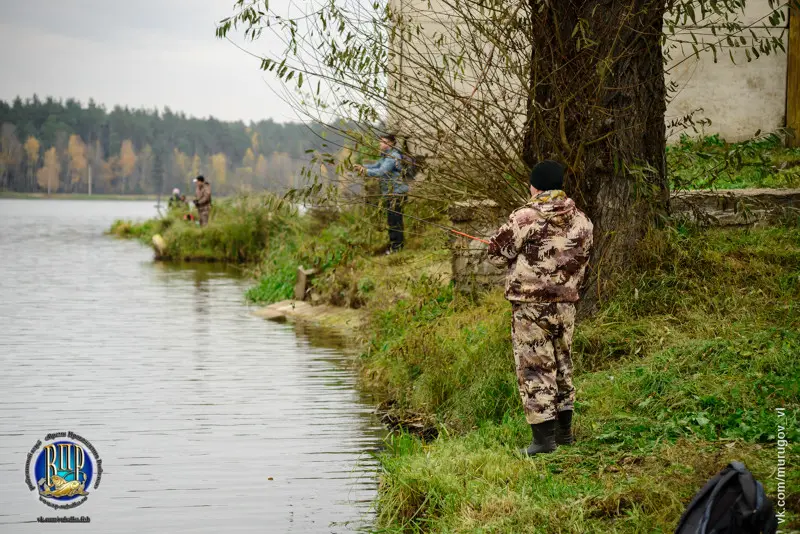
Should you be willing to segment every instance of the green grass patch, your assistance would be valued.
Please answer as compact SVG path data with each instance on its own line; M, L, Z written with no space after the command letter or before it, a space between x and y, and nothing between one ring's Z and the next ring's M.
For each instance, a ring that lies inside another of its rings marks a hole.
M671 188L676 189L702 189L785 188L800 187L800 148L784 148L782 138L776 134L769 134L739 143L728 143L717 135L695 138L683 135L677 144L667 147L667 165Z
M282 234L280 242L275 244L255 270L258 283L246 293L252 302L269 303L292 297L298 266L315 269L317 273L312 280L313 290L321 301L344 307L361 308L368 304L379 307L391 300L394 293L407 291L407 284L417 279L420 271L450 261L446 244L447 234L413 219L406 219L406 245L404 251L391 257L380 255L388 243L383 211L370 206L358 206L334 213L311 213L298 219L294 231ZM408 213L417 217L436 220L442 218L442 210L432 205L411 203L406 208Z
M165 219L152 219L138 223L127 220L115 220L108 232L109 234L124 238L134 238L149 242L153 235L163 232L170 225L175 221L172 217Z
M774 454L760 446L745 442L709 442L697 439L686 439L654 441L644 446L613 449L602 443L584 443L571 447L563 447L545 458L525 459L516 456L515 449L529 435L526 425L516 420L503 423L487 423L465 436L457 438L443 436L426 446L408 434L394 435L382 460L384 466L378 512L378 532L466 532L575 533L671 533L686 504L697 490L726 463L733 460L743 461L774 497L777 487L771 475L774 469ZM796 473L787 480L787 487L800 481Z

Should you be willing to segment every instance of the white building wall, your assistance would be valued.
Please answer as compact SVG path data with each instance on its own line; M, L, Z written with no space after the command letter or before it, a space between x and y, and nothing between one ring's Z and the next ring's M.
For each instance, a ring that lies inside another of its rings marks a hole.
M732 63L728 47L718 53L718 62L714 63L711 52L701 53L700 58L690 57L694 54L691 46L685 46L682 54L678 51L673 53L673 59L667 67L667 83L674 81L681 87L668 104L666 117L667 123L687 115L699 108L703 108L694 117L711 119L711 125L703 127L703 134L717 134L731 142L749 139L758 131L769 132L785 126L787 63L787 56L782 50L767 56L762 54L758 59L748 62L743 49L733 49L736 64ZM740 22L745 25L769 26L769 32L776 37L789 26L772 27L766 17L771 11L766 0L750 0ZM671 141L677 141L682 131L667 131ZM767 35L767 29L762 27L753 29L759 35ZM788 30L783 32L784 46L788 41ZM743 35L749 42L751 38L747 30ZM693 130L683 132L694 136ZM683 38L691 38L686 32Z
M666 124L695 112L694 119L708 118L712 124L701 127L699 133L706 135L718 134L728 141L739 141L751 138L757 131L770 132L785 126L787 61L786 53L779 51L748 62L743 49L734 49L735 64L731 61L727 47L718 52L718 62L714 63L712 52L703 52L697 59L691 46L684 45L682 49L673 50L672 59L666 69L667 83L677 82L679 89L667 104ZM423 33L429 36L443 29L441 16L446 8L434 0L390 0L393 8L404 13L415 13L424 27ZM776 37L789 26L785 21L780 27L772 27L766 17L771 11L767 0L749 0L745 11L738 21L747 26L755 24L754 31L761 36L769 32ZM697 135L693 130L668 129L669 142L676 142L682 133ZM399 77L410 68L408 64L401 66L399 59L395 58L394 66ZM411 89L411 98L422 102L427 97L416 90ZM691 40L691 35L688 29L681 30L683 40ZM788 41L788 30L783 32L784 46ZM471 88L465 86L462 93L469 94ZM750 41L749 30L742 33ZM709 30L697 30L701 33L709 33ZM403 87L403 82L399 80L399 87ZM434 12L439 16L429 16Z

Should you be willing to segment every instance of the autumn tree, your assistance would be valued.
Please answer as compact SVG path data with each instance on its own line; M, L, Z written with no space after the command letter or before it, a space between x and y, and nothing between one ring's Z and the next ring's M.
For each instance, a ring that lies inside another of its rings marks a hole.
M210 161L211 177L212 183L216 183L218 190L224 188L227 180L227 159L224 153L218 153L210 156Z
M248 129L248 133L250 134L250 148L253 153L256 154L260 153L261 138L258 132Z
M127 139L122 142L119 158L119 163L122 180L122 193L126 194L126 185L136 168L137 160L137 156L131 140Z
M248 148L242 160L242 165L236 170L237 178L237 183L241 186L245 186L249 189L252 189L255 168L256 158L252 148Z
M73 134L70 136L67 149L69 157L69 181L71 189L74 192L80 183L85 180L87 166L88 162L85 144L79 136Z
M268 173L268 166L267 161L263 154L259 154L255 165L254 174L254 180L262 186L266 184L267 177Z
M60 159L55 146L45 151L43 166L37 172L37 180L39 187L46 190L48 195L58 191L59 185L59 180L61 169Z
M256 159L254 152L251 148L248 148L242 160L242 166L248 168L252 170L255 166Z
M202 159L199 155L195 153L192 159L190 171L187 177L187 187L191 189L192 180L201 174L202 170Z
M58 131L55 135L54 147L59 160L59 182L66 184L70 182L69 169L69 162L70 164L68 148L69 136L65 131ZM65 186L64 188L64 192L69 192Z
M141 150L137 158L137 174L138 176L136 186L131 189L138 189L139 192L143 190L143 185L153 182L153 175L155 159L152 148L148 143Z
M35 137L29 136L24 145L24 148L26 156L26 163L28 170L27 172L29 181L33 184L36 180L37 166L38 168L40 153L40 143Z
M190 168L190 163L188 155L176 148L173 149L172 162L172 174L181 185L187 182L189 178Z

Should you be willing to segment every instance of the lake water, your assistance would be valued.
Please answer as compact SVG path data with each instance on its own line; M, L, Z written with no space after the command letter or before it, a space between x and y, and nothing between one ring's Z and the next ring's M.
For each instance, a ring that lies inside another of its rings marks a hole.
M153 262L151 250L136 242L119 240L102 234L115 218L141 219L155 215L154 202L133 202L0 199L0 512L0 533L35 532L65 528L82 532L122 533L157 532L344 532L370 528L378 465L371 453L380 446L383 430L372 413L373 405L355 389L355 377L346 365L347 357L328 340L252 316L242 296L248 282L219 267L207 265L177 266ZM104 464L101 482L83 505L71 510L54 510L42 504L25 483L25 464L29 450L48 433L72 431L92 442ZM90 516L91 523L72 527L36 524L39 516Z

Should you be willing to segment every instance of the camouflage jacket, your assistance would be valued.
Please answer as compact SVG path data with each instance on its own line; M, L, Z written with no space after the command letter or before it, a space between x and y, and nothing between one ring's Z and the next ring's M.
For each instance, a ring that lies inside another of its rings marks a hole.
M579 300L579 290L583 280L593 241L593 224L562 191L545 191L532 198L530 202L513 212L506 223L491 240L488 253L490 262L498 267L508 269L505 295L508 300L527 302L574 302Z
M198 208L208 206L211 202L211 189L209 183L200 182L198 181L196 185L196 195L195 203Z

